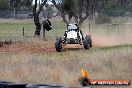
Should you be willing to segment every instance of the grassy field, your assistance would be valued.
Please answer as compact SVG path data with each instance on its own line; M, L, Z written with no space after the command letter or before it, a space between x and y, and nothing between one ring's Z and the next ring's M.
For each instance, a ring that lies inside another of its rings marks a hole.
M10 40L8 39L17 40L21 40L23 39L23 26L25 30L25 34L24 34L26 37L30 37L34 36L35 28L35 26L33 22L22 22L16 23L19 21L16 21L12 20L15 22L6 22L6 21L2 23L0 23L0 40ZM53 30L48 32L46 30L46 37L51 40L52 39L56 39L54 38L58 36L58 35L62 36L62 34L65 30L64 27L65 29L65 25L62 21L61 23L55 23L51 26L53 26Z
M73 48L71 49L64 49L62 53L57 53L54 48L54 41L56 37L61 36L62 36L66 28L64 23L60 20L52 19L51 21L53 25L53 30L45 33L48 41L44 41L40 39L22 37L22 27L26 28L25 29L25 35L28 36L33 36L34 34L35 26L34 26L32 21L30 20L31 21L24 20L26 21L12 20L8 21L3 19L0 23L0 39L3 40L7 39L12 39L20 42L16 42L10 45L6 45L2 47L0 47L0 80L10 81L18 83L43 83L61 85L73 87L81 87L79 83L78 79L81 75L81 68L83 67L87 70L89 71L89 77L92 79L128 79L132 80L132 45L132 38L130 37L132 33L131 26L125 26L121 27L120 34L118 34L118 32L115 27L112 26L109 30L111 30L108 35L107 25L95 25L91 26L91 30L89 32L89 26L87 25L91 22L85 22L82 29L85 35L86 34L92 34L93 44L94 47L92 49L88 50L78 48L78 49ZM95 87L98 88L111 88L109 87ZM122 88L131 88L132 86L128 87L119 87ZM126 33L123 36L122 33ZM111 87L114 88L119 88L117 87Z

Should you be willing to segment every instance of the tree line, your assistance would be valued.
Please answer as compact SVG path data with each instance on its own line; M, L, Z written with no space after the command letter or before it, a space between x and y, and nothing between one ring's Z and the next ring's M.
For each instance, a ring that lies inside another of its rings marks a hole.
M105 4L103 4L104 6L106 11L107 10L127 10L132 11L132 0L98 0L100 1L94 0L88 0L88 1L92 2L93 1L95 5L96 3L97 7L101 5L103 3ZM0 0L0 10L9 10L13 8L11 7L15 7L19 9L30 9L31 11L31 5L33 0ZM73 9L77 8L75 7L79 8L78 5L79 5L78 2L87 1L87 0L54 0L57 1L61 1L63 5L63 9L67 10L65 11L70 11L67 13L71 14L73 13ZM104 3L109 3L107 4ZM43 1L45 0L41 0ZM49 0L51 1L53 0ZM80 4L81 6L81 3Z
M32 9L31 4L32 6L32 0L0 0L0 10L13 10L13 8L16 8L18 10L31 10Z

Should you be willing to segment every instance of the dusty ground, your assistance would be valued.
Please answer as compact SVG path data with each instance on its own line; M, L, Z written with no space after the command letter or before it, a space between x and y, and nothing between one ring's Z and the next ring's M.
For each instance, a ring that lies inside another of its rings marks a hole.
M56 52L55 48L54 44L55 46L55 41L44 41L42 40L38 42L32 42L34 41L28 42L15 42L10 45L5 45L2 47L0 47L0 52L15 53L25 52L36 53L52 52ZM125 38L127 39L121 38L114 38L105 36L101 36L93 34L92 37L93 44L93 48L96 48L107 47L119 45L132 44L132 38ZM83 48L83 45L79 45L71 44L72 45L68 45L64 46L63 51L66 49L79 49Z
M113 38L113 35L109 36L103 35L98 35L94 34L92 35L93 45L95 47L105 47L119 45L123 45L132 44L132 40L131 36L126 36L128 37L124 36L126 37L122 36L116 36L118 37L114 36Z

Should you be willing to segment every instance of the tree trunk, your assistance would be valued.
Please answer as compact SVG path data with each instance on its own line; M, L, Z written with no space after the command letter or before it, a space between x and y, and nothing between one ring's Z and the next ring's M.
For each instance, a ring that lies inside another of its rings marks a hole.
M78 24L78 16L75 16L75 23Z
M46 40L46 35L45 37L46 32L45 34L45 28L43 28L43 39Z
M41 26L41 24L39 20L39 15L42 10L44 5L46 4L47 0L44 0L39 6L39 10L37 12L37 0L35 0L35 5L33 7L33 11L34 19L34 23L36 26L35 36L40 36Z
M36 15L34 17L34 22L36 26L35 36L39 36L38 37L40 36L41 27L41 23L39 21L39 17L40 16Z

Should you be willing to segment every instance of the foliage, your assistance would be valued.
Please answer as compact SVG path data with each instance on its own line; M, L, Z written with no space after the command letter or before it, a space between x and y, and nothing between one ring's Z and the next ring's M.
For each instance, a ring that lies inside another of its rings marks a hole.
M66 14L70 15L70 17L74 16L79 13L76 12L80 12L77 10L79 10L81 5L83 5L83 9L81 10L86 11L85 7L86 8L91 8L87 10L89 11L87 12L91 12L92 15L92 12L94 16L94 13L98 13L99 15L103 15L105 14L111 16L124 16L126 13L131 12L132 12L132 0L98 0L98 1L96 0L63 0L62 3L63 12L68 13ZM85 5L87 4L86 2L88 1L89 2L89 6ZM91 6L92 6L92 8L88 7ZM81 3L82 2L84 3Z
M14 7L20 10L27 10L31 9L32 0L10 0L10 4L12 8L13 7L14 9Z
M32 6L32 0L21 0L21 6L23 10L31 10L32 8L31 4Z
M126 2L125 2L118 0L110 0L109 2L108 0L108 3L105 7L103 13L104 14L106 14L110 16L124 16L124 14L128 11L126 6Z
M10 5L12 5L14 7L18 7L20 5L21 1L22 0L10 0Z
M9 8L9 0L0 0L0 10L8 10Z
M55 2L57 1L53 0L52 1L55 6L60 12L64 22L67 24L71 23L71 19L74 18L75 24L76 22L79 26L80 27L85 19L87 19L87 17L91 15L94 11L94 7L97 6L95 4L95 0L63 0L61 4L60 2L59 4ZM68 21L66 17L66 16L68 15L69 19Z
M74 8L74 2L71 0L63 0L61 5L62 7L62 9L64 13L69 15L70 19L74 14L74 10L73 12Z

